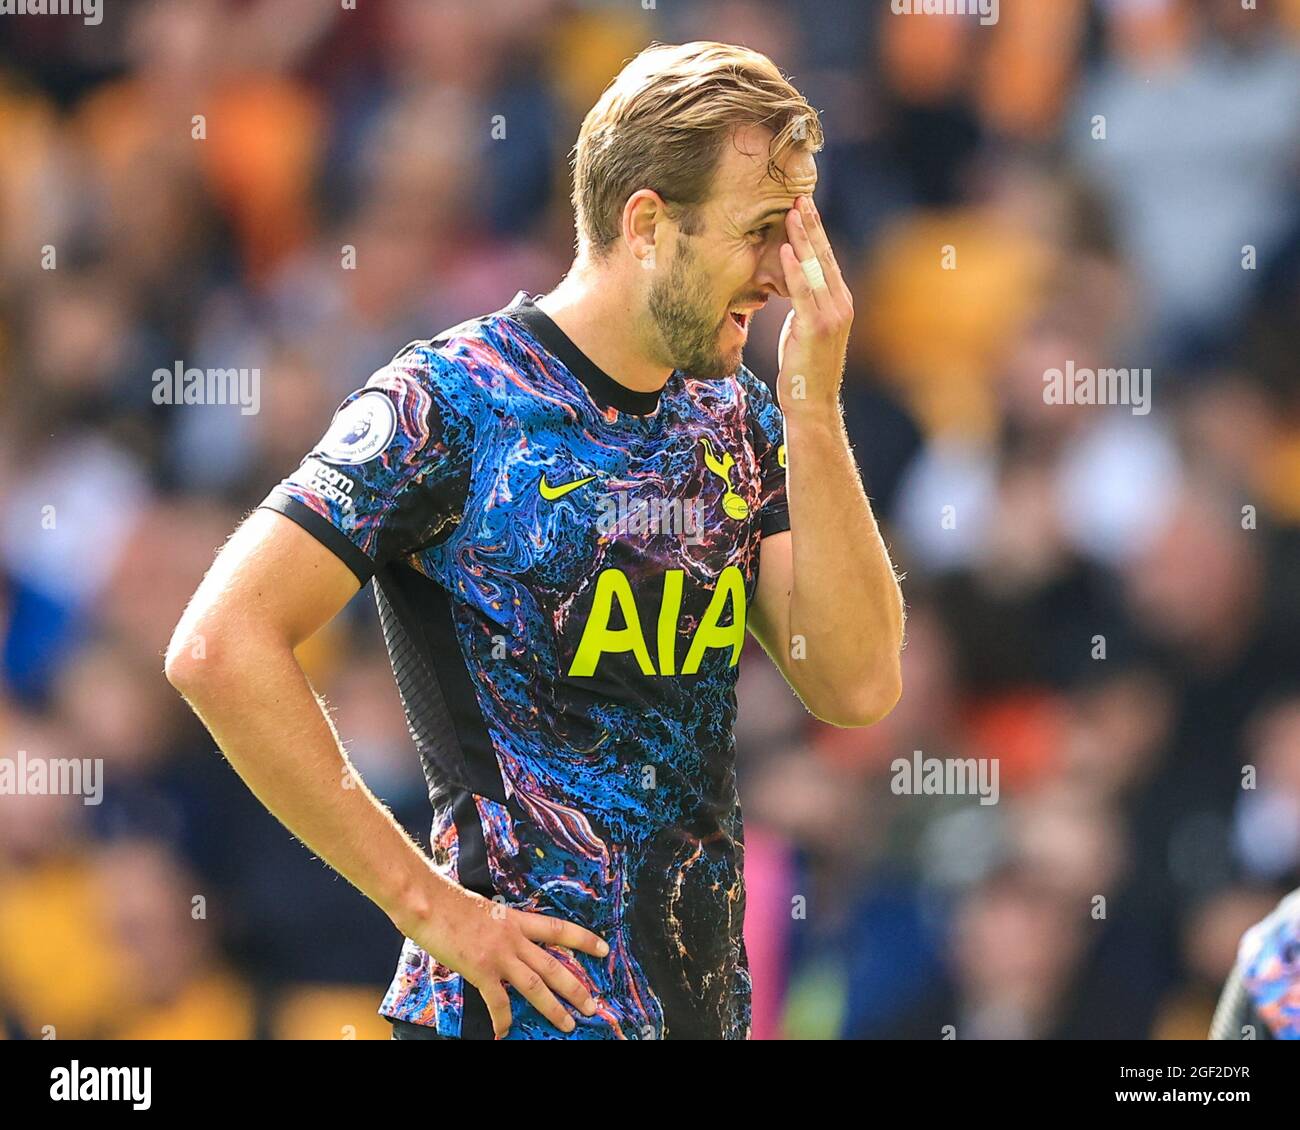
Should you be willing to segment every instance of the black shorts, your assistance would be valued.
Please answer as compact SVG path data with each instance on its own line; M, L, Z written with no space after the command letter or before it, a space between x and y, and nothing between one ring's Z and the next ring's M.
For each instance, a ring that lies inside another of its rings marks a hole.
M390 1018L387 1018L392 1026L391 1040L453 1040L458 1038L440 1034L433 1028Z

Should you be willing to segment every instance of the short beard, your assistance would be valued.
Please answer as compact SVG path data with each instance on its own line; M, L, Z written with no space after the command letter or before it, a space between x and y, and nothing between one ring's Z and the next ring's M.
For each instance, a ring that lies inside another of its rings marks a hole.
M724 355L718 344L722 323L711 321L709 287L706 279L691 268L696 260L686 241L680 241L666 278L656 278L651 284L648 296L648 308L665 351L665 359L674 369L702 379L720 379L734 374L740 367L743 350L740 346Z

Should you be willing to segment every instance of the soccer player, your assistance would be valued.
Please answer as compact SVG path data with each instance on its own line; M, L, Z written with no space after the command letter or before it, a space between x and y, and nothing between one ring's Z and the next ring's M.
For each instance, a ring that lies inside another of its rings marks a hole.
M585 119L575 150L576 261L557 287L408 346L344 401L321 441L231 537L190 603L169 647L167 671L256 796L304 843L381 907L407 939L382 1011L402 1038L746 1038L751 983L743 940L743 830L735 780L733 728L738 657L749 629L814 715L839 726L865 726L885 715L899 698L902 596L843 432L839 394L853 305L812 199L822 136L816 113L767 57L737 46L697 43L646 49L619 74ZM292 652L369 581L434 809L430 860L358 779ZM740 363L752 316L775 294L794 304L781 336L777 398Z
M1211 1026L1210 1040L1261 1039L1300 1040L1300 889L1285 897L1269 915L1246 932L1239 945L1238 957L1221 994Z

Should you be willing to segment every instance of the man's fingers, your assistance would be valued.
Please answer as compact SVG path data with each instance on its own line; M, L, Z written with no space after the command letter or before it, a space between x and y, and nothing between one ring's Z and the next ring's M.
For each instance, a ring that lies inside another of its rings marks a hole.
M789 237L789 242L799 266L799 273L807 284L812 303L817 306L821 304L827 294L823 263L815 250L797 209L792 209L787 214L787 230ZM819 284L809 279L803 265L808 259L816 263L822 276Z
M576 1027L576 1023L548 987L543 976L518 957L505 965L504 971L509 984L516 988L540 1013L562 1032L569 1033Z
M850 307L852 303L851 294L845 282L815 203L811 197L801 197L805 210L799 215L807 236L822 265L829 292L839 301L846 301Z
M801 267L796 252L790 243L781 245L780 256L787 288L796 315L810 322L817 309L816 301L810 284Z
M605 957L609 951L607 943L597 935L575 924L555 916L521 911L521 927L525 937L532 941L581 951L596 957Z
M495 1037L501 1039L509 1032L512 1022L512 1012L507 992L500 982L493 982L488 985L476 985L488 1009Z
M574 973L556 956L538 945L529 943L521 954L522 960L543 977L549 988L569 1002L584 1015L593 1015L596 1010L596 1003L590 991Z

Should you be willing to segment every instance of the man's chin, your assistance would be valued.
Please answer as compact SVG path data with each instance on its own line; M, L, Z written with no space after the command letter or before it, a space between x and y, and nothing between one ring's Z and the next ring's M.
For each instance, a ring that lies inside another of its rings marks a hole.
M741 368L745 343L729 348L716 347L707 357L697 350L690 361L676 364L675 368L697 378L714 380L727 378L735 374Z
M702 371L697 374L703 376L707 379L722 379L732 376L738 371L742 364L744 348L743 344L729 349L719 350L713 357L707 367L701 367Z
M711 380L721 380L734 375L740 368L742 361L742 351L737 350L718 355L706 364L698 363L692 366L677 366L680 370L698 379Z

